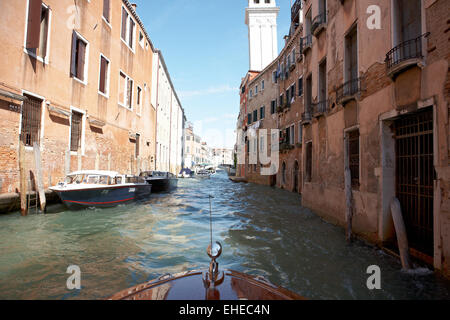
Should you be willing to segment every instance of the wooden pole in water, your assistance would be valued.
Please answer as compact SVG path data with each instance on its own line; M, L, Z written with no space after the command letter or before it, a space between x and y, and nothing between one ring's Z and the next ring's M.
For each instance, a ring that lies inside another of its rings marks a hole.
M22 216L26 216L28 212L27 201L27 183L25 159L25 147L23 142L21 138L20 137L19 146L19 161L20 183L20 194L21 214Z
M39 145L35 141L33 146L35 158L36 172L35 178L37 189L39 194L40 206L42 212L45 212L46 206L46 198L44 188L42 172L41 163L41 155Z
M394 223L398 245L403 269L411 269L411 263L409 253L409 248L406 229L403 218L402 214L400 201L396 198L394 198L391 203L391 212Z

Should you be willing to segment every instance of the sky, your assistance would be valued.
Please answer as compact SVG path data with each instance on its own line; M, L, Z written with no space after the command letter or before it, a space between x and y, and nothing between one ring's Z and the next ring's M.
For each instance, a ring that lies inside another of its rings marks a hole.
M143 22L155 48L161 50L174 86L185 112L188 121L193 123L195 133L201 137L209 146L219 148L234 148L236 123L239 111L239 88L241 80L249 69L248 38L248 29L245 23L245 9L248 4L248 0L132 0L137 6L137 12ZM279 52L283 47L283 36L289 32L290 18L290 0L277 0L277 5L280 9L278 20L278 46Z

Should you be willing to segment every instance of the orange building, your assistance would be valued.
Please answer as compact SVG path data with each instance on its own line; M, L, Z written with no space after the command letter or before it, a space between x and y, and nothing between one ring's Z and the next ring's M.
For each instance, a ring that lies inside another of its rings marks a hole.
M16 194L19 190L19 169L18 162L19 140L25 144L27 169L33 172L35 168L33 147L36 143L41 152L43 179L46 188L59 182L67 172L79 169L93 169L114 170L126 173L136 173L140 170L154 169L156 117L155 107L151 103L153 45L136 11L136 6L125 0L83 1L59 0L16 0L0 2L0 36L2 40L0 74L0 193Z

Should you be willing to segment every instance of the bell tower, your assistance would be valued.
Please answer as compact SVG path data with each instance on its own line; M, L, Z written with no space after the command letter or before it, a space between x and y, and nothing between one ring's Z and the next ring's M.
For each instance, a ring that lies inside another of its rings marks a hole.
M246 9L245 22L248 27L249 49L249 69L253 71L261 71L275 59L278 55L277 28L277 18L279 9L276 5L276 0L248 0L248 6Z

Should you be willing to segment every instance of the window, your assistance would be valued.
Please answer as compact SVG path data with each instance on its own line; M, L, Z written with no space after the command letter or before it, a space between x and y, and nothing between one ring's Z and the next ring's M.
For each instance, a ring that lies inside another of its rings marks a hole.
M348 149L349 157L348 155L349 163L349 168L351 173L351 177L352 187L357 188L359 187L359 168L360 164L359 145L359 130L355 130L348 133Z
M291 102L293 102L295 98L295 83L293 83L290 88L290 92Z
M88 63L87 59L89 55L88 54L88 42L77 33L74 30L72 38L72 51L71 72L71 76L79 80L85 84L87 83L87 79Z
M253 96L253 89L251 89L249 93L250 98L254 97Z
M141 30L140 32L139 30L139 43L142 48L144 48L144 44L145 40L144 35Z
M261 85L261 91L263 91L265 87L265 83L264 80L262 80Z
M49 37L50 19L51 13L49 7L42 3L42 0L29 0L26 41L25 46L27 53L43 62L48 63Z
M141 115L142 111L142 91L141 87L138 86L137 89L136 106L137 104L137 114L140 115Z
M70 151L77 152L81 147L82 128L83 114L78 112L72 111L71 118L70 139Z
M284 98L282 93L279 98L279 105L280 107L283 106Z
M298 129L299 127L298 134L298 143L302 144L303 131L303 127L302 127L301 123L298 123Z
M306 166L305 171L306 169L305 176L305 181L307 182L311 182L312 178L312 142L308 142L306 146Z
M258 120L258 110L254 110L253 113L253 122L259 121Z
M322 102L326 100L327 98L327 81L326 64L326 60L324 60L319 66L319 102Z
M272 83L276 84L277 82L277 72L275 69L272 73Z
M256 84L255 89L255 95L259 94L258 93L258 87Z
M357 49L357 30L356 25L349 33L345 38L345 66L344 83L358 78L358 72Z
M264 106L260 108L260 119L264 119L265 117L265 106Z
M132 109L132 105L133 91L134 81L125 74L122 72L120 72L120 76L119 78L120 82L119 87L119 104L129 109Z
M189 145L188 147L187 145L186 153L190 153Z
M21 139L25 146L33 147L33 146L36 141L39 145L40 139L41 120L42 108L42 100L38 98L29 95L23 94L27 99L23 103L22 109L21 126Z
M289 144L292 145L294 144L295 138L295 125L292 125L290 128L289 140Z
M275 114L276 110L276 102L277 101L273 100L271 102L271 114Z
M110 22L110 0L103 0L103 17L109 24Z
M252 115L250 112L248 115L248 124L250 125L252 122Z
M298 81L298 95L301 96L303 95L303 79L301 76Z
M306 80L306 85L305 108L305 113L310 114L311 114L312 110L312 76L310 75Z
M99 92L105 96L109 96L109 63L110 63L108 59L102 55L100 57L100 65L99 86Z
M135 33L136 25L134 21L125 8L126 7L122 7L122 17L121 36L122 40L127 44L130 49L134 50L134 41L135 41L134 37Z
M285 184L286 182L286 164L287 163L283 162L282 167L282 183Z
M135 153L135 157L138 158L140 154L140 134L136 133L136 138Z

